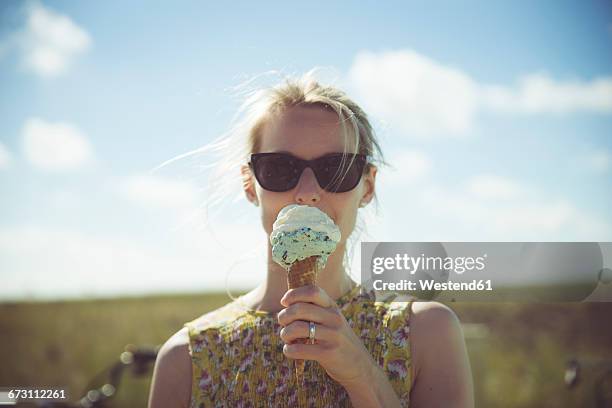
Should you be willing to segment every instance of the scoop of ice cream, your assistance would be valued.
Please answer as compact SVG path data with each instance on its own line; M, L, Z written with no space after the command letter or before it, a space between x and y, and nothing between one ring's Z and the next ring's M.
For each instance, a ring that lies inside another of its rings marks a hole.
M328 257L335 249L341 237L340 231L331 218L324 212L315 207L292 204L283 208L279 213L273 225L273 230L270 236L273 260L287 269L295 262L313 256L318 256L319 269L324 268Z

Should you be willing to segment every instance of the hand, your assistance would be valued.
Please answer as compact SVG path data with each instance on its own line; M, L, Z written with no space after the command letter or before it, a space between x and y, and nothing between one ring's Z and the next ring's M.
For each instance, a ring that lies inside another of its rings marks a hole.
M281 304L287 307L278 313L278 322L283 327L280 332L280 337L285 342L283 352L288 358L318 361L330 377L345 387L360 384L368 384L374 362L361 340L355 334L342 314L334 300L320 287L313 285L310 285L288 290L281 300ZM296 338L308 338L309 330L309 321L316 322L315 344L291 344Z

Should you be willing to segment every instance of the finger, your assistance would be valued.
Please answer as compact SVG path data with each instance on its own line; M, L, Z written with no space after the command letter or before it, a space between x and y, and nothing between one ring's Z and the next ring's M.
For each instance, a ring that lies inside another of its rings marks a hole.
M291 344L297 339L309 339L309 323L302 321L296 321L281 329L280 336L284 343ZM314 340L330 343L335 339L335 334L333 330L320 324L316 324Z
M294 359L309 360L319 360L324 359L327 354L329 350L329 346L324 343L306 344L298 343L293 344L285 344L283 347L283 352L286 357Z
M315 285L306 285L301 287L288 290L280 301L282 305L287 306L297 302L309 302L324 307L336 306L336 304L323 289Z
M285 326L297 320L313 321L313 322L333 327L335 327L338 322L338 313L335 308L323 308L315 304L299 302L293 304L279 312L277 318L280 325Z

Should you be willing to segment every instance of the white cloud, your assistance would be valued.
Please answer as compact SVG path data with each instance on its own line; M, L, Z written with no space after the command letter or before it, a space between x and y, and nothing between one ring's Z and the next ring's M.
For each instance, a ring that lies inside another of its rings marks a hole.
M60 171L76 169L90 163L94 160L91 146L83 132L73 124L62 122L51 123L38 118L31 118L26 121L23 130L23 150L26 158L32 165L43 170L52 171Z
M7 169L11 164L13 159L11 154L8 150L4 145L4 144L0 142L0 170L5 169Z
M543 73L530 74L519 78L516 85L481 84L459 69L433 60L412 50L400 50L376 53L363 50L357 54L348 73L348 82L366 109L387 123L412 137L437 135L458 136L469 133L476 126L478 114L489 111L504 114L565 114L580 112L612 113L612 77L596 78L590 81L578 80L556 80Z
M130 201L147 208L156 209L169 209L182 211L196 209L198 202L198 191L196 186L192 182L174 179L169 177L145 175L135 175L122 180L118 185L118 192Z
M83 196L73 191L65 190L58 190L51 193L49 197L49 203L61 210L67 210L69 211L81 207L85 204Z
M423 181L429 174L433 165L432 161L426 153L416 150L402 150L398 151L394 151L392 155L387 159L393 166L393 168L381 170L378 179L382 186L393 188L401 188L406 185Z
M515 200L493 203L484 201L464 189L455 190L436 186L432 186L420 192L420 201L424 208L427 208L431 216L443 223L452 222L455 230L463 229L470 234L461 238L465 240L483 239L490 240L530 240L543 241L548 239L552 241L565 239L605 241L610 237L609 226L603 221L586 214L564 199L551 199L543 197L533 190L522 187L518 188L522 193L514 195Z
M435 165L428 155L418 151L407 150L390 156L391 163L396 164L398 172L380 175L378 192L385 219L389 220L384 230L386 235L378 238L382 240L501 240L557 240L563 237L578 239L604 240L610 237L606 222L586 213L564 198L550 198L539 189L512 178L487 173L474 175L461 182L452 184L437 181L430 172Z
M442 132L453 134L460 134L469 130L472 126L477 107L477 99L476 86L468 76L459 70L444 66L411 50L377 53L364 51L357 54L348 74L350 82L368 110L411 134L419 136Z
M124 294L177 291L224 290L227 273L230 288L243 290L261 281L265 275L265 248L261 248L253 242L265 243L255 226L235 225L220 226L214 237L208 232L185 231L182 236L169 234L168 239L177 241L177 245L154 247L141 244L136 239L119 234L111 236L96 236L69 229L28 224L19 226L0 227L0 257L3 261L0 268L3 283L0 287L0 299L19 298L30 295L43 298L98 296L114 296ZM249 255L250 250L256 250L261 256Z
M513 179L492 174L483 174L473 176L460 183L451 183L428 177L417 184L407 185L397 178L393 183L382 182L378 195L383 209L380 228L372 223L372 228L379 228L385 234L374 237L373 241L521 241L607 241L611 239L612 227L606 219L587 212L563 197L551 197L537 188Z
M595 79L589 82L579 80L563 82L556 81L544 74L531 74L521 78L515 88L500 86L482 86L482 100L485 108L500 112L533 114L542 113L568 113L580 111L612 113L612 78L608 77Z
M43 77L52 77L61 75L67 71L75 58L87 50L91 44L91 39L88 33L74 22L70 17L58 13L45 7L38 2L28 3L27 10L27 20L24 28L5 39L0 47L0 57L12 49L17 49L20 54L23 66L27 69Z
M521 186L516 182L509 179L494 175L483 174L483 175L474 176L466 182L466 190L476 196L485 199L509 199L517 197L521 191Z

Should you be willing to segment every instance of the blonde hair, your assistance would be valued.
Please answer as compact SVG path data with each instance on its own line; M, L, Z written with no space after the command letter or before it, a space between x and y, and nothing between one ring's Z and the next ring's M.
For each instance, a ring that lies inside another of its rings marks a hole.
M205 199L200 207L205 213L204 219L207 226L210 220L221 210L226 199L233 195L232 203L245 198L240 177L240 167L248 162L251 154L259 152L263 127L271 117L293 107L317 107L336 112L344 139L345 152L348 151L348 141L351 136L357 153L366 155L368 163L364 171L372 166L380 167L387 164L384 159L383 154L367 115L346 93L334 86L320 83L316 78L316 68L300 76L284 76L276 85L252 88L258 77L246 82L235 89L239 91L245 90L244 100L232 120L232 125L228 131L212 142L199 148L173 158L154 168L153 172L177 160L211 154L217 157L210 165L197 164L200 170L211 169ZM365 229L365 224L358 219L345 252L344 265L349 271L354 244ZM374 200L376 213L378 213L378 199L375 193Z

